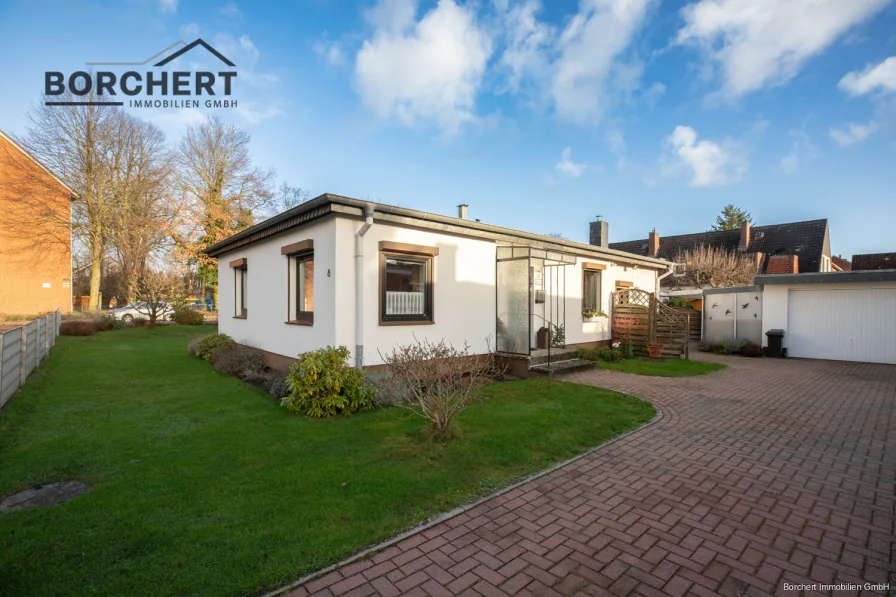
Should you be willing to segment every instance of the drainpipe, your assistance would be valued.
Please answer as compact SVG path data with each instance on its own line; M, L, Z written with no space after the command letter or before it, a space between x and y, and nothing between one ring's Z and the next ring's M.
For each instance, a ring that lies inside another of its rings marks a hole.
M369 204L365 206L365 218L364 223L355 235L355 296L356 314L355 318L356 328L355 367L359 369L363 369L363 352L364 348L363 335L364 326L363 317L364 310L363 297L363 266L364 250L363 237L374 223L373 218L374 206Z
M657 277L655 285L655 294L656 300L659 300L660 296L661 281L670 275L674 272L674 268L676 264L672 263L666 272L661 275Z

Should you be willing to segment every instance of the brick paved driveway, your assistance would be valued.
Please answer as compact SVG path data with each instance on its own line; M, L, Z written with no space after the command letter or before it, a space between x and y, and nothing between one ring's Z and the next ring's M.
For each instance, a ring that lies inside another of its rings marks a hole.
M366 595L698 595L797 595L798 591L784 591L783 583L889 583L893 590L876 592L896 594L894 483L896 476L896 367L801 360L757 360L728 357L729 370L699 378L661 379L598 370L572 374L568 380L628 392L651 400L662 410L662 420L590 455L412 537L368 559L348 565L289 593L291 597L312 593Z

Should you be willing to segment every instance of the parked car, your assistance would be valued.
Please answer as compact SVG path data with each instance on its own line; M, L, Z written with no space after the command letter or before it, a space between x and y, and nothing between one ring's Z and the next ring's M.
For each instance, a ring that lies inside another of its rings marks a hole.
M128 323L137 318L149 319L150 313L150 308L147 302L135 302L126 306L108 310L107 314L114 319ZM159 303L156 313L159 320L171 320L173 313L173 307L167 303Z

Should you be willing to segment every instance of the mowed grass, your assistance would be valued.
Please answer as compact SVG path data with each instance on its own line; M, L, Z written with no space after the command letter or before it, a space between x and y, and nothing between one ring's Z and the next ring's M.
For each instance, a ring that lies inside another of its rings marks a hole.
M672 359L664 360L644 358L637 358L618 361L606 362L600 361L597 368L649 376L674 377L681 377L702 375L727 368L724 364L703 362L684 359Z
M189 338L204 331L176 326L156 329L126 329L84 338L62 337L49 358L0 413L0 498L38 483L79 479L94 487L88 493L57 507L0 514L0 593L6 595L255 595L282 585L423 520L599 444L654 417L654 408L645 402L610 391L543 379L494 384L484 391L486 398L459 419L462 436L443 445L425 440L422 420L396 407L321 422L282 409L262 391L221 373L185 352Z

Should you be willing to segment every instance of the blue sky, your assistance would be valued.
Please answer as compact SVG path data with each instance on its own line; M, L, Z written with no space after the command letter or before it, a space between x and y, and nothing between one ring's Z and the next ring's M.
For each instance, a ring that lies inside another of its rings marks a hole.
M130 0L122 2L5 2L0 3L0 34L6 55L0 106L0 129L23 135L28 107L39 100L45 70L75 71L94 60L140 61L179 40L205 39L238 65L238 109L158 110L140 113L159 124L173 143L186 127L214 114L250 130L257 163L312 194L332 192L448 214L461 202L470 204L470 216L490 223L587 241L587 223L599 213L610 222L611 241L643 238L655 226L662 236L705 230L725 203L735 203L751 212L757 225L828 217L834 254L895 251L896 241L896 2L885 0L695 0L691 2L624 0L365 1L308 0L289 3L174 0Z

